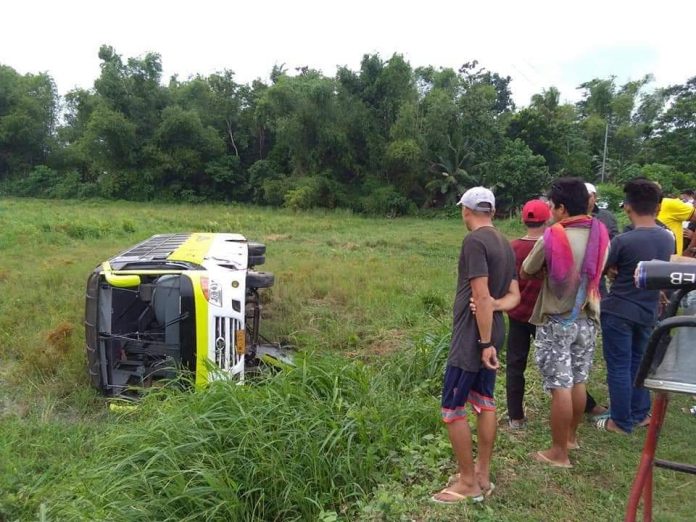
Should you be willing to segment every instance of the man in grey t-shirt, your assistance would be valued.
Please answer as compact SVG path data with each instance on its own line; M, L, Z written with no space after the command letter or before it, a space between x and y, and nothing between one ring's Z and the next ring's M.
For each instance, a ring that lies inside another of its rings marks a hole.
M490 464L496 427L494 392L496 371L498 367L497 347L502 347L504 339L504 324L502 313L516 306L520 299L513 252L506 238L493 227L492 219L495 209L495 200L491 191L483 187L476 187L467 191L460 200L463 220L470 232L463 241L459 262L459 274L454 307L453 334L443 386L441 411L458 464L459 472L453 483L432 497L433 501L446 504L469 500L480 501L495 488L490 481ZM475 465L473 460L471 433L464 409L468 401L478 416L478 458ZM475 307L476 313L471 312L470 303Z

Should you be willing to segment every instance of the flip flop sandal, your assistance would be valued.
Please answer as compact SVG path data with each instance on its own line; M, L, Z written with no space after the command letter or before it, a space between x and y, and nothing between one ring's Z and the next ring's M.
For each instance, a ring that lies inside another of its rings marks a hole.
M652 414L650 413L648 413L644 419L636 426L641 427L649 427L651 422Z
M431 497L431 501L441 504L455 504L464 502L481 503L484 499L483 493L476 496L463 495L449 489L445 488L437 494ZM454 498L454 500L443 500L436 497L440 494L445 494L450 496Z
M490 482L489 488L486 489L482 488L482 493L484 497L488 497L492 494L496 487L494 483ZM447 487L454 485L459 479L459 472L449 477Z
M597 419L595 423L595 427L600 431L611 432L609 433L628 434L617 427L616 429L609 429L608 424L610 417L603 418Z
M536 461L540 463L545 464L549 466L558 468L567 469L573 468L573 465L569 463L568 464L562 463L557 462L550 459L543 454L539 451L536 452L529 455Z
M603 431L610 431L607 429L607 425L610 418L609 416L605 417L599 417L596 419L595 426L598 430Z

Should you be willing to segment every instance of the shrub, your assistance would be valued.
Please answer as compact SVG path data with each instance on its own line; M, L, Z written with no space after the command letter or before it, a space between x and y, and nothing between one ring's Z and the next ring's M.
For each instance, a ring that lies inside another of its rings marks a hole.
M288 179L267 179L263 181L258 197L257 202L273 206L281 206L284 202L284 197L287 191L289 190L291 183Z
M361 209L368 214L379 215L390 217L413 214L417 209L415 203L396 191L392 186L384 186L374 190L368 195L361 199Z
M77 197L81 199L87 199L99 197L100 193L99 184L92 182L88 182L86 183L81 183L78 188L77 193Z
M10 182L8 186L8 192L15 195L29 197L46 197L60 181L60 174L56 171L44 165L40 165L32 169L29 173Z
M46 193L48 197L60 199L66 199L75 198L78 196L81 180L79 173L72 171L58 177L58 180Z
M342 185L330 178L330 173L326 172L320 175L305 177L295 181L293 187L284 194L284 206L296 210L304 210L312 208L335 208L340 200L346 200L345 191Z
M267 193L266 187L268 182L282 180L284 176L279 171L276 165L272 162L268 160L258 160L248 168L248 179L253 201L257 203L275 204L268 201L268 196L272 196L272 190L275 188L273 182L268 185L269 189ZM275 205L278 206L282 204L282 195Z
M286 192L283 198L284 202L284 206L293 210L304 210L309 209L315 206L316 198L316 192L313 187L308 184L304 185Z

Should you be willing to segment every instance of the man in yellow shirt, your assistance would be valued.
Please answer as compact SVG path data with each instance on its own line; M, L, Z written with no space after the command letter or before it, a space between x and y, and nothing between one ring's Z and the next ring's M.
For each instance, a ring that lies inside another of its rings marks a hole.
M674 235L676 246L676 254L681 255L683 251L683 230L682 223L685 221L691 221L696 222L696 215L694 206L675 198L663 198L658 216L658 220L665 224ZM696 237L692 237L687 254L693 255L696 245Z

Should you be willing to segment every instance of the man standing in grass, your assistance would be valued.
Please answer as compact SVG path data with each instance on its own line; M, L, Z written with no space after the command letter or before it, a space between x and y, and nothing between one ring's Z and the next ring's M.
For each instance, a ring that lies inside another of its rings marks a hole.
M459 473L453 483L431 498L438 503L454 503L468 500L480 501L495 488L490 481L490 465L496 429L494 390L496 372L498 368L497 347L503 347L505 328L502 313L519 304L519 290L516 278L514 254L506 238L494 228L492 221L495 209L495 199L491 191L483 187L474 187L466 192L458 203L462 208L462 218L469 232L463 240L459 261L457 290L454 304L453 333L444 379L441 411L458 464ZM473 458L471 433L465 411L467 401L477 414L478 456L475 464ZM476 307L476 315L470 310L470 302Z
M601 302L601 321L603 340L603 351L606 362L610 404L609 415L598 419L596 423L598 429L619 433L630 433L636 425L644 425L649 422L650 398L649 391L644 388L635 388L633 384L650 335L657 317L659 290L637 289L634 284L634 272L639 261L659 260L668 261L674 249L674 240L672 234L657 225L655 219L659 209L661 192L658 186L652 181L641 179L628 182L624 188L624 209L635 228L618 236L612 241L606 265L608 272L616 275L608 295Z
M540 278L519 280L521 299L519 305L508 312L509 323L506 372L506 394L508 413L508 427L516 430L524 428L526 424L526 418L524 414L523 402L525 387L525 374L530 346L530 339L535 337L536 326L529 322L533 309L541 289L542 282ZM552 217L547 203L538 199L528 201L523 207L521 213L522 220L526 228L526 234L522 237L511 241L511 246L515 254L516 262L516 271L519 275L522 264L532 249L537 240L544 234L546 222Z
M595 346L597 325L599 321L599 282L604 267L609 241L607 229L598 219L588 216L588 191L581 178L560 178L552 184L549 196L554 225L548 228L522 264L522 277L533 277L545 270L543 286L530 319L537 327L535 340L537 365L542 375L544 388L551 393L551 414L552 448L532 454L535 460L552 466L566 468L572 467L568 455L568 448L577 447L576 430L583 417L586 401L586 386Z

